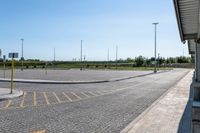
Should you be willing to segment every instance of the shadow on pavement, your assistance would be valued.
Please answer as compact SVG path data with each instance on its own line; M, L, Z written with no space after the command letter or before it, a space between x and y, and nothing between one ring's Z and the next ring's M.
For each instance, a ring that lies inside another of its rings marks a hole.
M191 101L192 97L191 99L192 93L191 95L192 91L192 83L190 86L190 96L187 103L186 107L179 123L179 125L177 133L191 133L191 130L192 126L191 128L192 118L192 99Z

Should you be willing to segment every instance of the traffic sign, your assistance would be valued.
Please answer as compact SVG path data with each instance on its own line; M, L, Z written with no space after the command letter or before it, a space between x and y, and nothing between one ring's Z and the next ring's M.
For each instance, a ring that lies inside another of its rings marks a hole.
M9 58L18 58L18 53L9 53Z

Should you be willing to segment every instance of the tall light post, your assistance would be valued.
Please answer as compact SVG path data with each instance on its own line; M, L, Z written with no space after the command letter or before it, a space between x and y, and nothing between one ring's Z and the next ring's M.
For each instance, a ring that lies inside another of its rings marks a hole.
M21 45L22 50L21 63L21 71L23 71L23 59L24 61L23 52L23 46L24 39L22 37L21 42L22 40L22 45L21 43L22 47Z
M156 29L158 24L160 23L152 23L155 27L155 46L154 55L155 53L154 62L154 73L158 72L157 71L156 66L157 66L156 53L156 41L157 37L156 39L157 35L157 29Z
M80 57L81 55L80 59L81 63L81 67L80 70L82 70L83 65L82 67L83 63L82 65L82 39L81 41L81 53Z

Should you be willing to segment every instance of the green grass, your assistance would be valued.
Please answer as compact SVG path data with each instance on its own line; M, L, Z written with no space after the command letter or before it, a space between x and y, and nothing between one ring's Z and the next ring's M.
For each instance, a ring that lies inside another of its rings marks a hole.
M133 71L140 70L148 70L153 71L154 69L154 67L135 67L131 65L133 64L127 63L118 63L117 69L116 67L115 64L116 66L115 62L110 62L108 67L108 65L107 62L89 62L85 63L75 62L57 62L54 66L52 63L48 63L47 68L50 69L56 68L57 69L70 69L75 68L80 69L81 66L86 69L101 70L105 69L114 70L135 70ZM43 69L45 68L45 63L43 62L24 62L24 70L25 68L26 70L28 65L28 69ZM21 67L21 62L16 62L15 64L15 68L18 69L22 68ZM171 70L174 68L164 67L160 67L159 70ZM11 62L7 62L6 68L9 69L10 67ZM3 67L1 63L0 66L1 67Z

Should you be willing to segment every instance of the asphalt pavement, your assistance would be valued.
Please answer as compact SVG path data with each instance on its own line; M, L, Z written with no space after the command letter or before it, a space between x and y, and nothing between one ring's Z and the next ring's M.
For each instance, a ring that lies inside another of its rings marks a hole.
M78 133L88 132L101 133L115 133L119 132L123 129L154 102L158 98L171 87L175 85L189 70L185 69L175 69L175 70L131 79L115 82L92 84L59 85L57 84L53 85L43 84L37 84L15 83L15 88L20 89L24 91L24 95L20 98L9 100L0 101L0 132L9 133L49 132ZM9 83L0 82L0 87L9 88ZM102 77L106 77L107 75L102 74ZM123 76L127 76L125 73Z
M125 71L109 70L84 70L80 71L79 69L59 70L55 70L51 69L46 71L45 69L24 69L22 72L20 69L16 69L15 72L14 77L17 79L31 79L48 80L67 81L80 81L99 80L108 80L114 78L121 78L125 77L136 76L138 75L152 73L152 71L129 71L123 70ZM6 78L10 79L10 70L6 70ZM0 70L0 78L3 78L3 72L4 71Z

